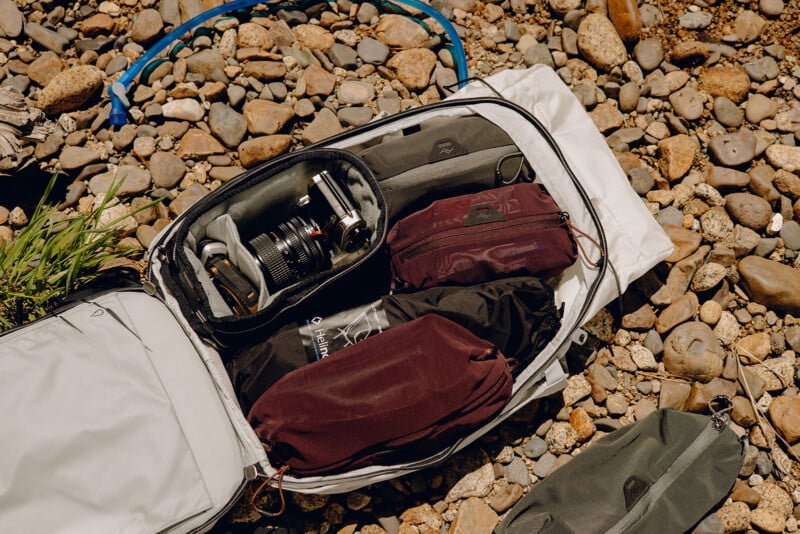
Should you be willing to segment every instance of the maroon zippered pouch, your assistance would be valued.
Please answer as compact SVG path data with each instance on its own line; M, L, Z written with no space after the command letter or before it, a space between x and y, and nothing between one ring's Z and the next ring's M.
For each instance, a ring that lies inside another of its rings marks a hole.
M371 465L388 465L430 455L450 445L496 415L510 398L513 380L508 362L493 344L480 338L460 325L435 314L428 314L352 345L328 357L287 374L264 393L250 410L248 418L275 466L287 466L293 476L329 474Z
M429 206L398 221L391 229L387 239L390 254L394 288L419 289L445 284L470 285L506 276L531 275L547 278L559 275L577 259L577 248L575 240L568 226L568 214L561 209L543 187L534 183L524 183L436 201Z

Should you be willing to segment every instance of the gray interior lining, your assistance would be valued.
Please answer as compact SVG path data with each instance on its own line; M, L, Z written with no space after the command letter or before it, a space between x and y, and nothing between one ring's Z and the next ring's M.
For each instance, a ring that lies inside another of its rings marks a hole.
M368 227L373 230L370 245L374 245L378 237L376 230L381 219L381 212L378 200L370 184L357 169L345 161L305 160L248 188L208 209L190 227L184 245L184 249L209 300L212 313L217 317L228 316L232 313L198 259L197 244L206 239L220 241L226 244L230 260L253 282L259 287L259 310L266 308L281 291L270 295L261 269L245 243L259 234L268 232L297 213L296 208L297 201L308 193L311 177L323 170L328 170L350 193ZM334 254L333 264L339 266L352 263L365 254L365 249L349 254Z
M195 276L203 288L203 293L207 296L209 305L214 316L218 317L222 317L230 315L232 311L219 292L208 275L204 267L194 252L194 248L184 247L184 250L191 265L192 265Z
M262 309L266 304L269 295L263 273L254 257L246 248L239 235L238 229L232 217L227 213L210 222L205 229L208 238L225 243L228 255L232 263L238 266L242 273L259 287L258 309Z
M379 180L402 173L412 172L416 169L438 161L449 161L453 167L459 165L462 156L481 153L485 150L505 146L513 146L513 142L506 132L488 120L477 115L454 118L441 117L427 120L419 125L419 129L402 136L384 136L380 144L370 146L359 152L360 156L366 160L375 173Z

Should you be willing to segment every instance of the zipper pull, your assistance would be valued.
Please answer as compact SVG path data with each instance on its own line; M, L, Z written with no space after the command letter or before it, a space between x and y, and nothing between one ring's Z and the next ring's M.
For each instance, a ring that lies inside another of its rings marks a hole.
M599 268L601 261L605 256L605 251L600 244L589 234L575 227L570 221L569 214L562 211L560 216L563 223L571 234L580 252L583 256L588 265L589 265L593 268ZM596 262L591 260L581 242L580 236L586 237L600 252L600 257Z
M719 395L712 398L708 403L709 410L711 411L711 419L714 429L721 433L728 425L730 420L729 415L733 408L733 404L730 398L724 395Z
M264 480L251 495L250 502L251 508L261 515L268 517L277 517L283 514L286 508L286 504L285 497L282 486L283 479L288 469L288 465L284 465L274 473L265 478ZM276 484L280 501L280 507L278 511L274 512L268 511L260 508L256 502L259 495L264 488L269 486L273 479L277 480Z
M155 284L151 281L149 279L147 275L143 274L140 279L140 282L145 293L151 296L155 296L157 291Z
M255 464L244 467L244 472L245 480L250 482L258 478L259 475L258 470L258 464Z

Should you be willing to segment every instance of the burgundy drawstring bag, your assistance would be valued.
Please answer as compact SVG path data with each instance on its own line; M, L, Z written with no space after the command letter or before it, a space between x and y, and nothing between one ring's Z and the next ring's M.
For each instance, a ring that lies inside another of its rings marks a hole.
M450 320L431 314L393 328L285 375L260 397L249 412L248 419L265 447L273 467L288 466L291 475L304 476L330 474L375 464L386 465L424 458L451 445L500 411L510 397L513 379L505 357L491 344Z

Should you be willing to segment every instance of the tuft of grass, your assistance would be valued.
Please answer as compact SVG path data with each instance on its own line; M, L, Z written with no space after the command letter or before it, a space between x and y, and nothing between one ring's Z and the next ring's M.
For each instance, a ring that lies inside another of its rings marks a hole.
M104 210L111 205L116 193L125 178L117 180L90 212L74 214L60 219L57 209L46 202L56 182L57 174L53 174L26 227L22 229L12 242L0 244L0 332L42 316L54 308L74 289L96 277L104 265L112 261L131 257L140 252L138 249L120 247L117 243L119 239L119 225L129 214L100 226L100 217ZM140 208L146 209L156 202Z

